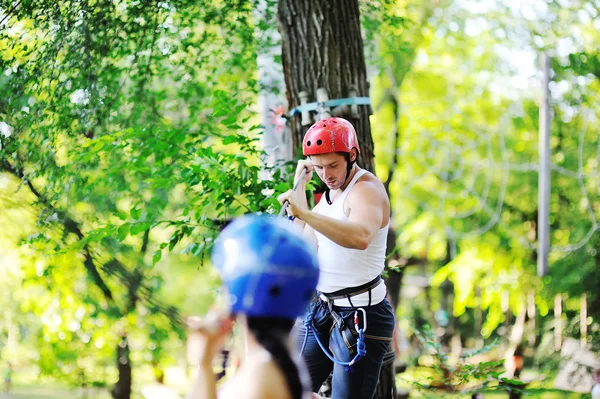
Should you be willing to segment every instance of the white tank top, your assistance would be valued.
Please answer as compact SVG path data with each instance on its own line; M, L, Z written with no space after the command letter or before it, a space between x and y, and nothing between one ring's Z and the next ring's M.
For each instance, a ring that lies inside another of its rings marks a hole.
M371 281L383 272L389 224L380 229L376 234L373 240L365 250L345 248L335 243L319 232L315 231L318 242L318 255L320 267L320 275L317 287L318 292L331 293L339 290L362 285ZM319 214L340 220L347 221L348 217L344 212L344 203L346 198L356 182L367 171L361 168L355 175L341 195L330 205L325 201L321 201L315 210ZM351 297L352 304L346 299L338 299L333 303L337 306L349 307L353 305L357 307L369 305L369 296L368 292ZM371 305L378 304L385 298L387 290L383 282L371 291Z

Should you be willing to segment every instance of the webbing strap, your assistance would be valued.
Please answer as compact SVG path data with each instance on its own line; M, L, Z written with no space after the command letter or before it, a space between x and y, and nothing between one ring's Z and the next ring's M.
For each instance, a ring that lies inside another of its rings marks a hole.
M371 104L369 97L349 97L351 98L336 99L328 100L322 103L318 102L314 102L301 105L295 108L288 112L288 116L290 117L302 112L311 111L316 111L319 106L330 107L336 107L342 105L367 105Z
M379 276L369 282L362 285L356 287L352 287L340 290L330 293L319 293L322 295L329 301L340 299L345 299L364 293L368 292L372 290L378 286L383 281L380 274Z

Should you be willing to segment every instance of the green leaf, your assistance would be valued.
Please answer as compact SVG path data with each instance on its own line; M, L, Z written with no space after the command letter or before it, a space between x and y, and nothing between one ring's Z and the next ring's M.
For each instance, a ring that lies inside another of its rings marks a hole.
M130 212L131 217L136 220L138 220L139 219L141 214L141 210L137 208L132 208Z
M162 251L160 250L158 250L153 253L152 261L154 265L161 260L162 255Z
M230 114L231 110L226 107L218 106L215 109L215 110L212 115L213 117L217 118L225 116Z
M231 125L236 123L237 121L237 115L231 115L222 121L223 124L226 125Z
M146 230L150 227L150 224L148 223L136 223L131 225L130 232L131 235L136 235Z
M521 386L525 384L521 381L517 379L501 378L500 380L504 383L510 385L517 386Z
M122 241L128 236L129 232L130 225L126 223L124 223L118 228L117 232L119 241Z

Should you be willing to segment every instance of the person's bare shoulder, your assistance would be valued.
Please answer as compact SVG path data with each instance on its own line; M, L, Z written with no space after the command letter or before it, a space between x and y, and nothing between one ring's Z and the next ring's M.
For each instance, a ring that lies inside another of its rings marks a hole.
M385 191L385 188L382 181L376 176L372 173L368 171L362 175L357 182L357 184L359 183L363 183L367 182L378 188L384 189Z
M371 173L367 172L357 181L354 187L348 196L346 203L347 209L345 209L347 215L350 215L354 206L366 206L370 207L371 211L376 213L379 208L383 213L383 218L381 227L383 227L389 223L390 213L390 206L391 208L389 197L382 182L375 176Z
M229 399L237 399L241 398L256 399L291 399L287 385L283 375L272 360L257 367L249 367L235 377L235 381L231 381L228 385L227 393L222 398Z
M384 202L388 202L388 196L384 186L380 179L378 178L370 172L367 171L367 173L363 174L358 180L355 184L354 189L349 193L349 197L353 197L357 199L364 196L375 197L382 200Z

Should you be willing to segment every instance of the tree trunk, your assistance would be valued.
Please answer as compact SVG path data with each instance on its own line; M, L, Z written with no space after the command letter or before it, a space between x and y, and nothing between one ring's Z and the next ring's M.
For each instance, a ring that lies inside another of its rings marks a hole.
M388 231L386 251L386 268L388 272L386 283L391 304L395 315L400 301L400 290L404 273L403 268L398 271L388 268L390 258L397 258L396 251L397 234L392 223ZM390 190L390 186L393 180L398 163L399 157L399 150L401 131L399 126L400 112L399 100L396 96L399 91L398 87L394 84L394 93L390 92L387 97L393 106L394 119L394 123L392 127L392 138L393 136L392 152L393 156L390 164L387 178L384 184L385 189L391 204L392 202L392 196ZM393 76L390 76L390 80L395 81Z
M454 285L450 280L446 279L441 285L442 294L441 303L441 309L446 313L447 319L447 324L444 328L444 333L441 340L442 345L448 347L454 333L454 325L455 323L453 313L454 289ZM447 242L445 265L453 260L452 255L452 242L449 238Z
M113 399L130 399L132 384L132 370L130 358L130 351L126 335L123 335L121 341L117 347L117 354L118 380L111 392Z
M508 348L505 352L505 366L507 378L519 377L521 371L523 366L523 351L522 344L525 328L527 313L526 307L524 307L517 316L509 334Z
M329 99L350 98L353 94L359 97L369 97L369 92L360 23L358 0L279 0L278 21L282 44L282 61L285 79L288 108L293 109L301 104L300 92L308 93L307 102L316 102L317 89L325 88ZM340 115L350 121L356 129L361 150L357 162L359 166L374 173L373 150L373 141L369 124L370 107L358 105L358 112L354 114L350 112ZM394 378L390 372L393 368L393 362L388 362L383 369L376 398L389 398L395 390ZM298 113L290 122L294 151L300 148L304 134L312 123L302 125L302 119ZM319 118L313 115L311 123ZM381 391L387 394L382 396Z
M282 43L282 60L284 71L288 105L290 110L300 105L299 92L307 92L309 96L308 102L315 102L318 88L326 88L330 100L350 97L350 91L354 89L358 97L369 96L369 87L366 78L366 69L357 0L280 0L279 5L278 20ZM359 166L373 172L373 144L369 121L370 107L358 106L358 118L354 118L350 115L342 115L356 127L361 150L358 160ZM300 117L296 116L290 121L292 133L294 150L299 148L308 125L302 126Z

